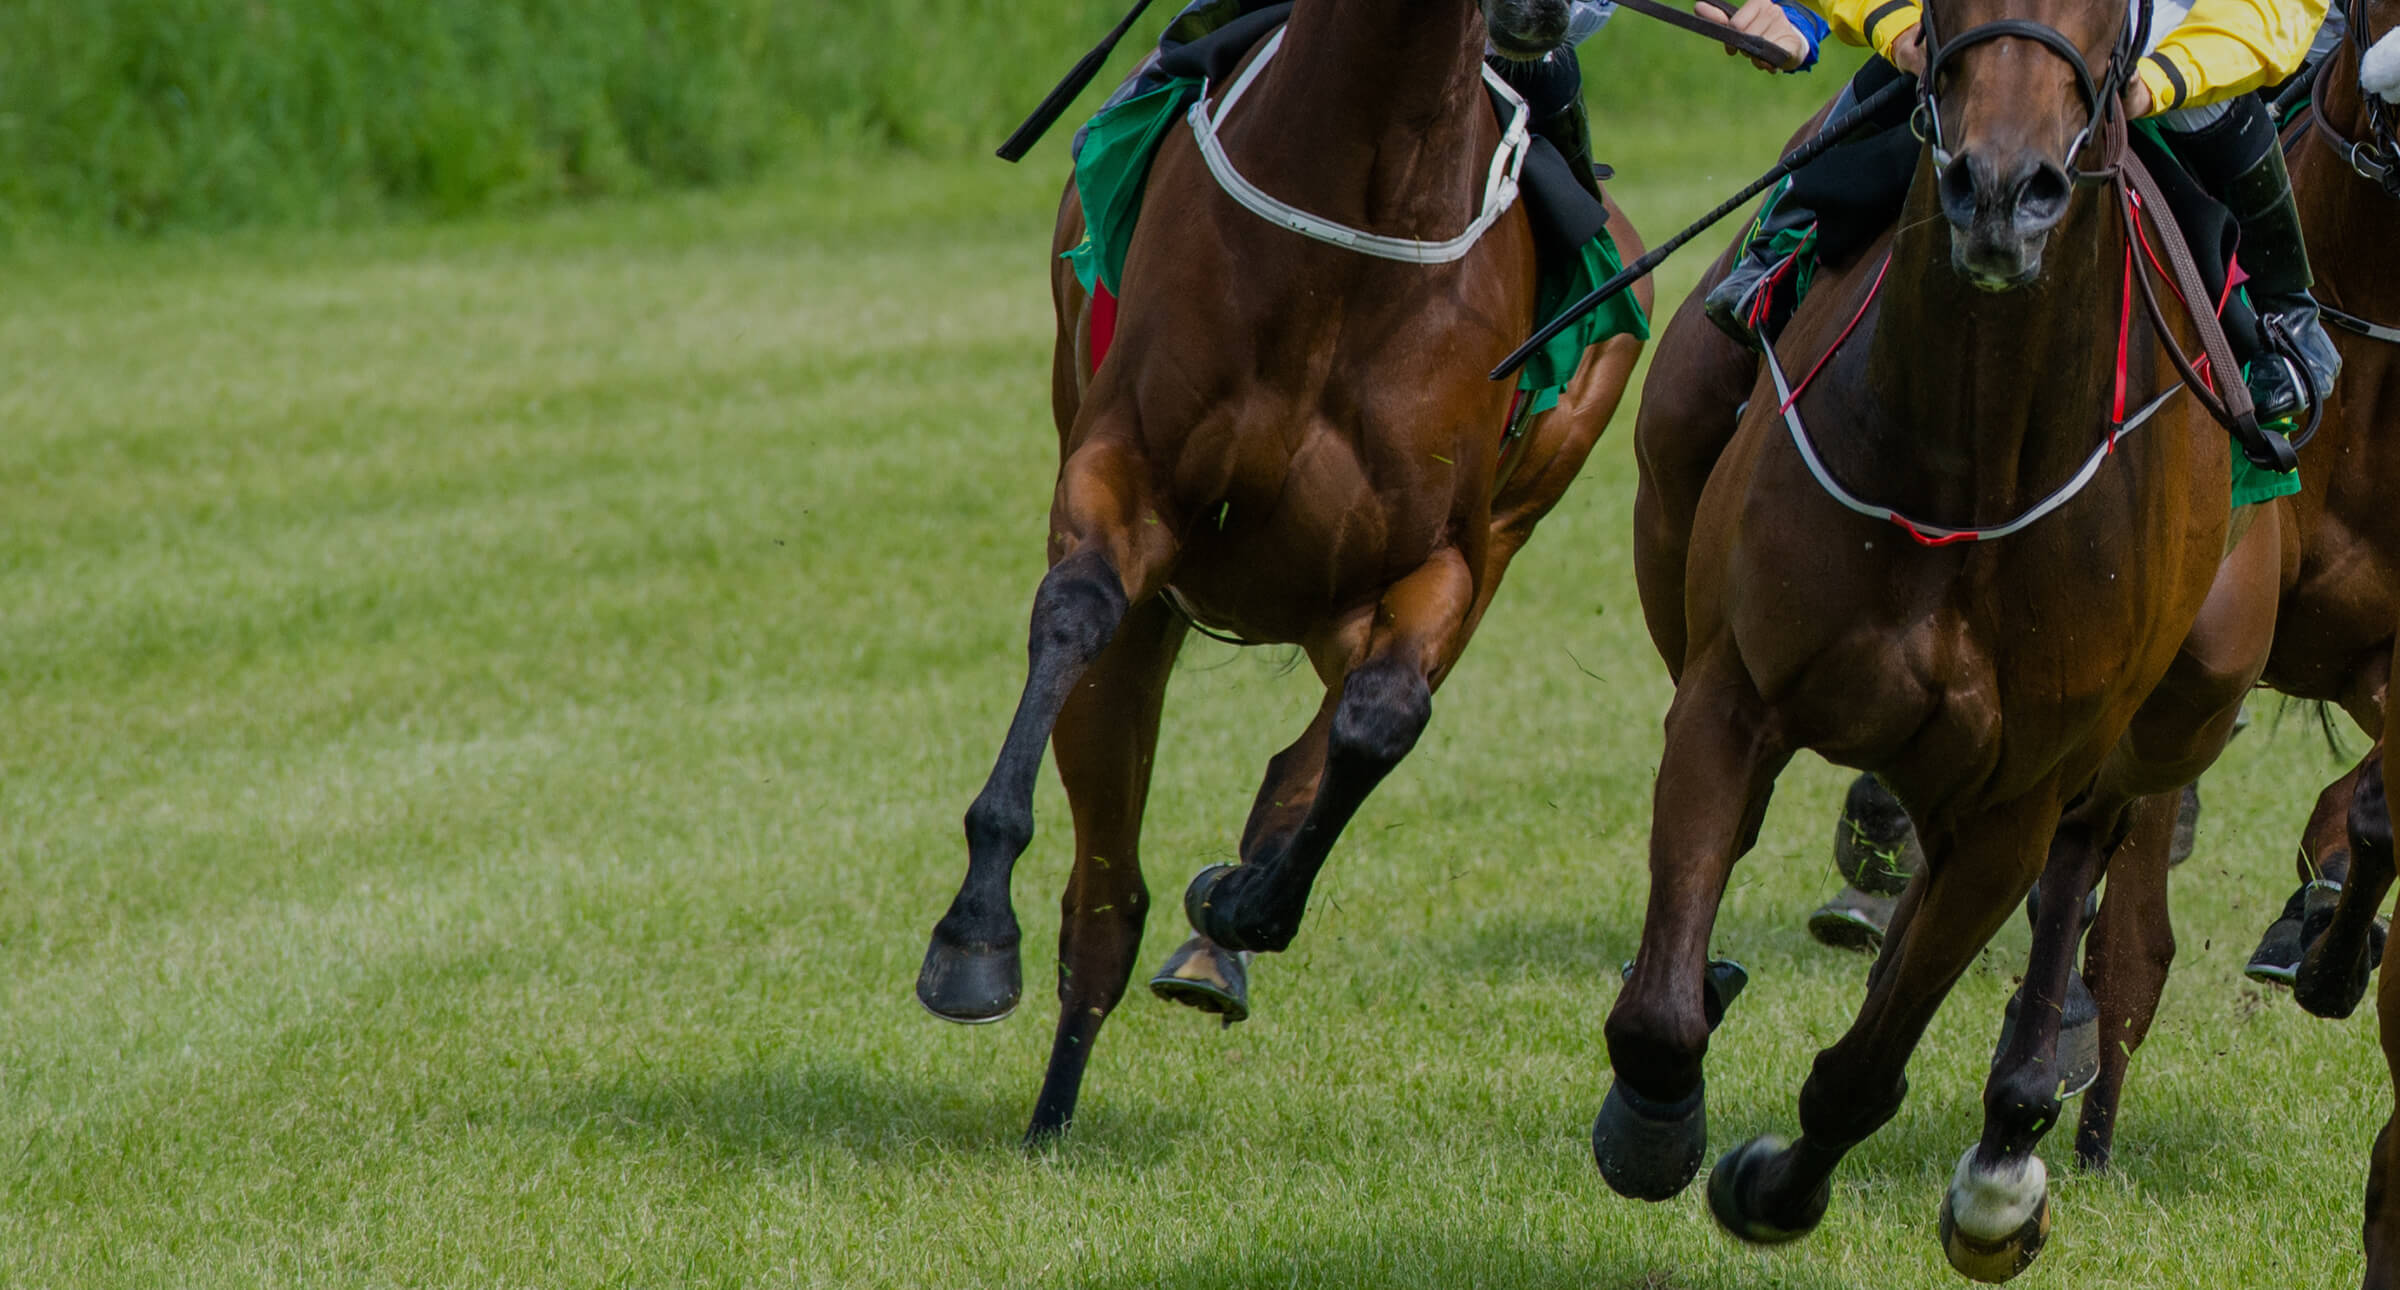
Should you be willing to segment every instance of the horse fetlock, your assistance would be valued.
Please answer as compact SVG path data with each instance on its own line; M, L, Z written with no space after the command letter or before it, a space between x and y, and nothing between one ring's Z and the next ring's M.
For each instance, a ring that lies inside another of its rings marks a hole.
M995 782L987 787L971 805L963 820L971 860L997 861L1004 865L1011 864L1029 847L1036 829L1030 802L1015 800Z
M1723 1156L1712 1170L1706 1193L1711 1214L1726 1232L1747 1243L1765 1245L1783 1244L1809 1234L1821 1221L1830 1203L1830 1179L1821 1179L1802 1195L1780 1204L1766 1192L1772 1167L1790 1148L1781 1137L1766 1135L1745 1142Z
M1619 1080L1613 1082L1592 1128L1592 1146L1595 1163L1611 1189L1633 1200L1662 1201L1681 1193L1695 1177L1705 1157L1707 1141L1704 1084L1672 1103L1648 1099Z
M1227 950L1276 953L1288 947L1297 930L1298 919L1266 904L1258 892L1263 881L1258 864L1232 866L1220 865L1204 869L1187 888L1185 902L1186 917L1197 933Z
M1962 1157L1945 1196L1940 1216L1940 1235L1947 1258L1955 1269L1972 1280L1994 1284L2014 1277L2029 1267L2045 1245L2050 1223L2046 1165L2032 1154L1987 1165L1979 1161L1980 1147L1973 1147Z

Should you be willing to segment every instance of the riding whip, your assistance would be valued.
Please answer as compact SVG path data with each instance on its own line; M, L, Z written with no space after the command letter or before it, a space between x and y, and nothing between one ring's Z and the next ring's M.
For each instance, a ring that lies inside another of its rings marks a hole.
M1117 45L1150 4L1152 0L1137 0L1132 9L1100 43L1080 59L1016 130L996 151L997 156L1012 163L1019 161L1059 118L1073 101L1097 74Z
M1768 188L1834 146L1900 96L1915 92L1917 82L1911 77L1900 77L1883 87L1840 118L1827 124L1814 138L1791 151L1769 171L1666 242L1654 248L1541 327L1489 374L1492 380L1502 380L1515 372L1540 348L1585 315L1651 273L1675 251Z
M1618 6L1721 43L1777 68L1789 69L1794 60L1790 52L1764 39L1654 0L1615 0Z

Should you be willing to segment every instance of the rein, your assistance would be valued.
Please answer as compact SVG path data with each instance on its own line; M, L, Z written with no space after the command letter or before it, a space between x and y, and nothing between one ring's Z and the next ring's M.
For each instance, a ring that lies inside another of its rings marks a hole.
M1212 111L1206 86L1185 116L1208 168L1222 191L1261 219L1313 239L1376 258L1416 264L1447 264L1463 258L1517 199L1521 174L1530 145L1530 108L1487 64L1482 65L1482 80L1514 108L1487 174L1481 213L1458 236L1438 241L1400 238L1377 234L1328 220L1275 198L1240 174L1217 135L1225 119L1281 46L1286 29L1278 28Z

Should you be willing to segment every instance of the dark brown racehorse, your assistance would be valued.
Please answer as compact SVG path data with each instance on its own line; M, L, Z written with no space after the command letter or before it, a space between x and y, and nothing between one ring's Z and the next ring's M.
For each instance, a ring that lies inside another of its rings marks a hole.
M1688 302L1665 336L1639 423L1638 573L1650 628L1678 681L1656 785L1648 914L1633 975L1606 1023L1615 1081L1594 1130L1595 1156L1612 1187L1643 1199L1675 1194L1694 1176L1704 1153L1705 951L1733 865L1752 843L1777 773L1803 747L1885 777L1919 824L1928 865L1904 899L1854 1026L1819 1057L1800 1097L1801 1138L1752 1140L1719 1162L1708 1189L1719 1222L1752 1242L1794 1239L1820 1221L1839 1159L1899 1110L1908 1057L1951 986L2045 870L2087 877L2125 847L2165 846L2177 790L2215 757L2264 661L2275 616L2280 526L2230 521L2226 435L2186 392L2121 441L2082 492L2003 540L1920 543L1934 526L2006 528L2079 476L2110 432L2119 371L2137 408L2176 382L2167 344L2193 345L2184 323L2170 342L2135 319L2121 363L2115 354L2130 239L2111 188L2073 183L2075 168L2122 156L2115 90L2132 54L2124 7L2057 0L1931 0L1925 22L1935 44L1926 126L1944 150L1922 165L1899 230L1851 265L1828 266L1778 345L1791 374L1815 373L1791 402L1830 481L1813 471L1773 385ZM2030 1262L2047 1231L2046 1173L2032 1151L2060 1108L2049 1068L2066 971L2028 976L2021 1022L1987 1085L1984 1136L1961 1161L1941 1210L1945 1252L1969 1276L2002 1280ZM2036 924L2036 944L2071 944L2080 902L2051 901ZM1915 532L1836 502L1834 487L1915 517Z
M1089 303L1063 264L1052 275L1058 325L1052 384L1062 457L1047 536L1050 567L1034 598L1028 680L993 773L965 818L970 859L960 893L935 928L917 989L926 1007L951 1021L996 1021L1019 1002L1019 939L1009 875L1033 834L1031 797L1045 739L1052 741L1075 821L1075 864L1063 898L1056 1043L1027 1137L1053 1136L1069 1123L1094 1039L1128 984L1150 903L1137 844L1165 687L1190 616L1248 641L1298 643L1327 688L1309 729L1271 762L1240 842L1241 866L1203 875L1189 904L1209 937L1181 949L1164 975L1221 1008L1240 1006L1240 950L1280 950L1298 928L1310 882L1352 813L1410 749L1430 717L1432 695L1459 657L1516 553L1577 472L1624 390L1640 344L1622 337L1587 359L1561 407L1512 443L1504 439L1512 392L1483 375L1535 325L1534 249L1525 215L1513 206L1461 260L1433 265L1374 258L1270 224L1222 192L1187 129L1177 128L1158 154L1125 266L1114 346L1089 377ZM1221 130L1225 153L1257 188L1305 212L1383 236L1436 241L1456 236L1477 214L1500 133L1480 75L1488 34L1503 51L1534 56L1564 39L1565 0L1298 0L1278 52ZM1083 220L1070 187L1053 250L1080 239Z

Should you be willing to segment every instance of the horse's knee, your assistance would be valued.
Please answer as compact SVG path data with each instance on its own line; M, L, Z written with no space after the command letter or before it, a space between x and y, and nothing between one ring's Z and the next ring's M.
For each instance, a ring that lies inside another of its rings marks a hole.
M1343 696L1330 731L1330 751L1335 758L1362 764L1377 770L1388 770L1406 756L1430 721L1431 693L1425 678L1412 668L1390 664L1353 671L1345 680Z
M1121 579L1098 552L1086 551L1062 560L1045 575L1035 596L1028 651L1037 662L1053 655L1074 664L1088 664L1107 645L1129 606Z

